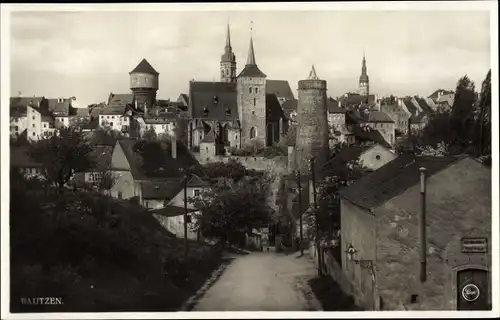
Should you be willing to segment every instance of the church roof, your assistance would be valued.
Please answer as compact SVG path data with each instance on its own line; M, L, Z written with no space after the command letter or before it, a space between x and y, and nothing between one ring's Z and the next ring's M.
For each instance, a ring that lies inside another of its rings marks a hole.
M155 75L159 75L159 74L149 63L146 59L143 59L130 73L130 74L135 73L143 73Z
M283 97L287 99L285 100L292 100L294 99L294 95L288 81L284 80L266 80L266 93L270 94L274 94L278 97Z
M250 41L249 50L248 55L247 62L244 68L238 76L239 77L266 77L266 76L258 67L256 63L254 50L253 43L253 39L251 36Z
M190 84L190 114L192 118L212 119L221 120L232 120L239 119L237 103L237 92L236 83L216 82L198 82L192 81Z

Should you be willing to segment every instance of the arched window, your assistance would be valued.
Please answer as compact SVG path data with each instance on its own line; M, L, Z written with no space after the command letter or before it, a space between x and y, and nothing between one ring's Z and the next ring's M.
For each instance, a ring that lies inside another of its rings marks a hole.
M253 100L253 104L255 107L256 103L256 99L254 96Z
M256 128L254 127L253 126L250 130L250 139L251 139L255 138L257 133L256 132Z

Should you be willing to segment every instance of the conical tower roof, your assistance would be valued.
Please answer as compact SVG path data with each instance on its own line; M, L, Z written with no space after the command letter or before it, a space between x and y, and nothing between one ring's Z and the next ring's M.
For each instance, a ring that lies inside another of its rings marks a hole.
M146 59L143 59L130 73L130 74L135 73L143 73L155 75L159 75L159 74L151 65Z
M249 51L248 53L247 62L244 69L241 72L238 77L266 77L266 76L258 67L256 63L254 48L253 42L253 38L251 35L250 40Z
M314 65L312 65L312 68L309 74L308 80L319 80L319 78L317 76L316 71Z

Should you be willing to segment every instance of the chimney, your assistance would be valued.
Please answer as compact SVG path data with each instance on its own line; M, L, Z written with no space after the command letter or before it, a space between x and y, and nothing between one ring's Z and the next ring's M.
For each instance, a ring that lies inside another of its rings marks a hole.
M177 141L175 133L172 135L171 142L171 155L173 159L177 159Z
M442 95L443 94L441 90L439 90L438 93L438 97L439 99Z
M420 250L420 281L425 283L426 279L426 266L427 258L426 260L427 250L426 227L426 177L425 173L427 168L422 167L419 169L420 175L420 195L421 201L419 215L419 228Z
M135 108L137 112L138 108L137 100L133 100L135 101Z
M399 105L401 108L402 104L402 99L401 98L397 98L398 107Z

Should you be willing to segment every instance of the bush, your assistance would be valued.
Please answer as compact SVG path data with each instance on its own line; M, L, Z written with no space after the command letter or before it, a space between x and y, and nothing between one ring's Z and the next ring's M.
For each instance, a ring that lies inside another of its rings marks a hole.
M95 192L69 192L51 197L43 193L26 193L26 186L17 180L11 187L11 214L11 237L11 312L69 312L169 311L178 309L203 283L208 275L218 266L220 254L207 245L190 241L187 261L183 259L183 241L165 230L146 209L121 201L116 201ZM43 305L27 306L20 303L21 297L62 297L64 305Z

